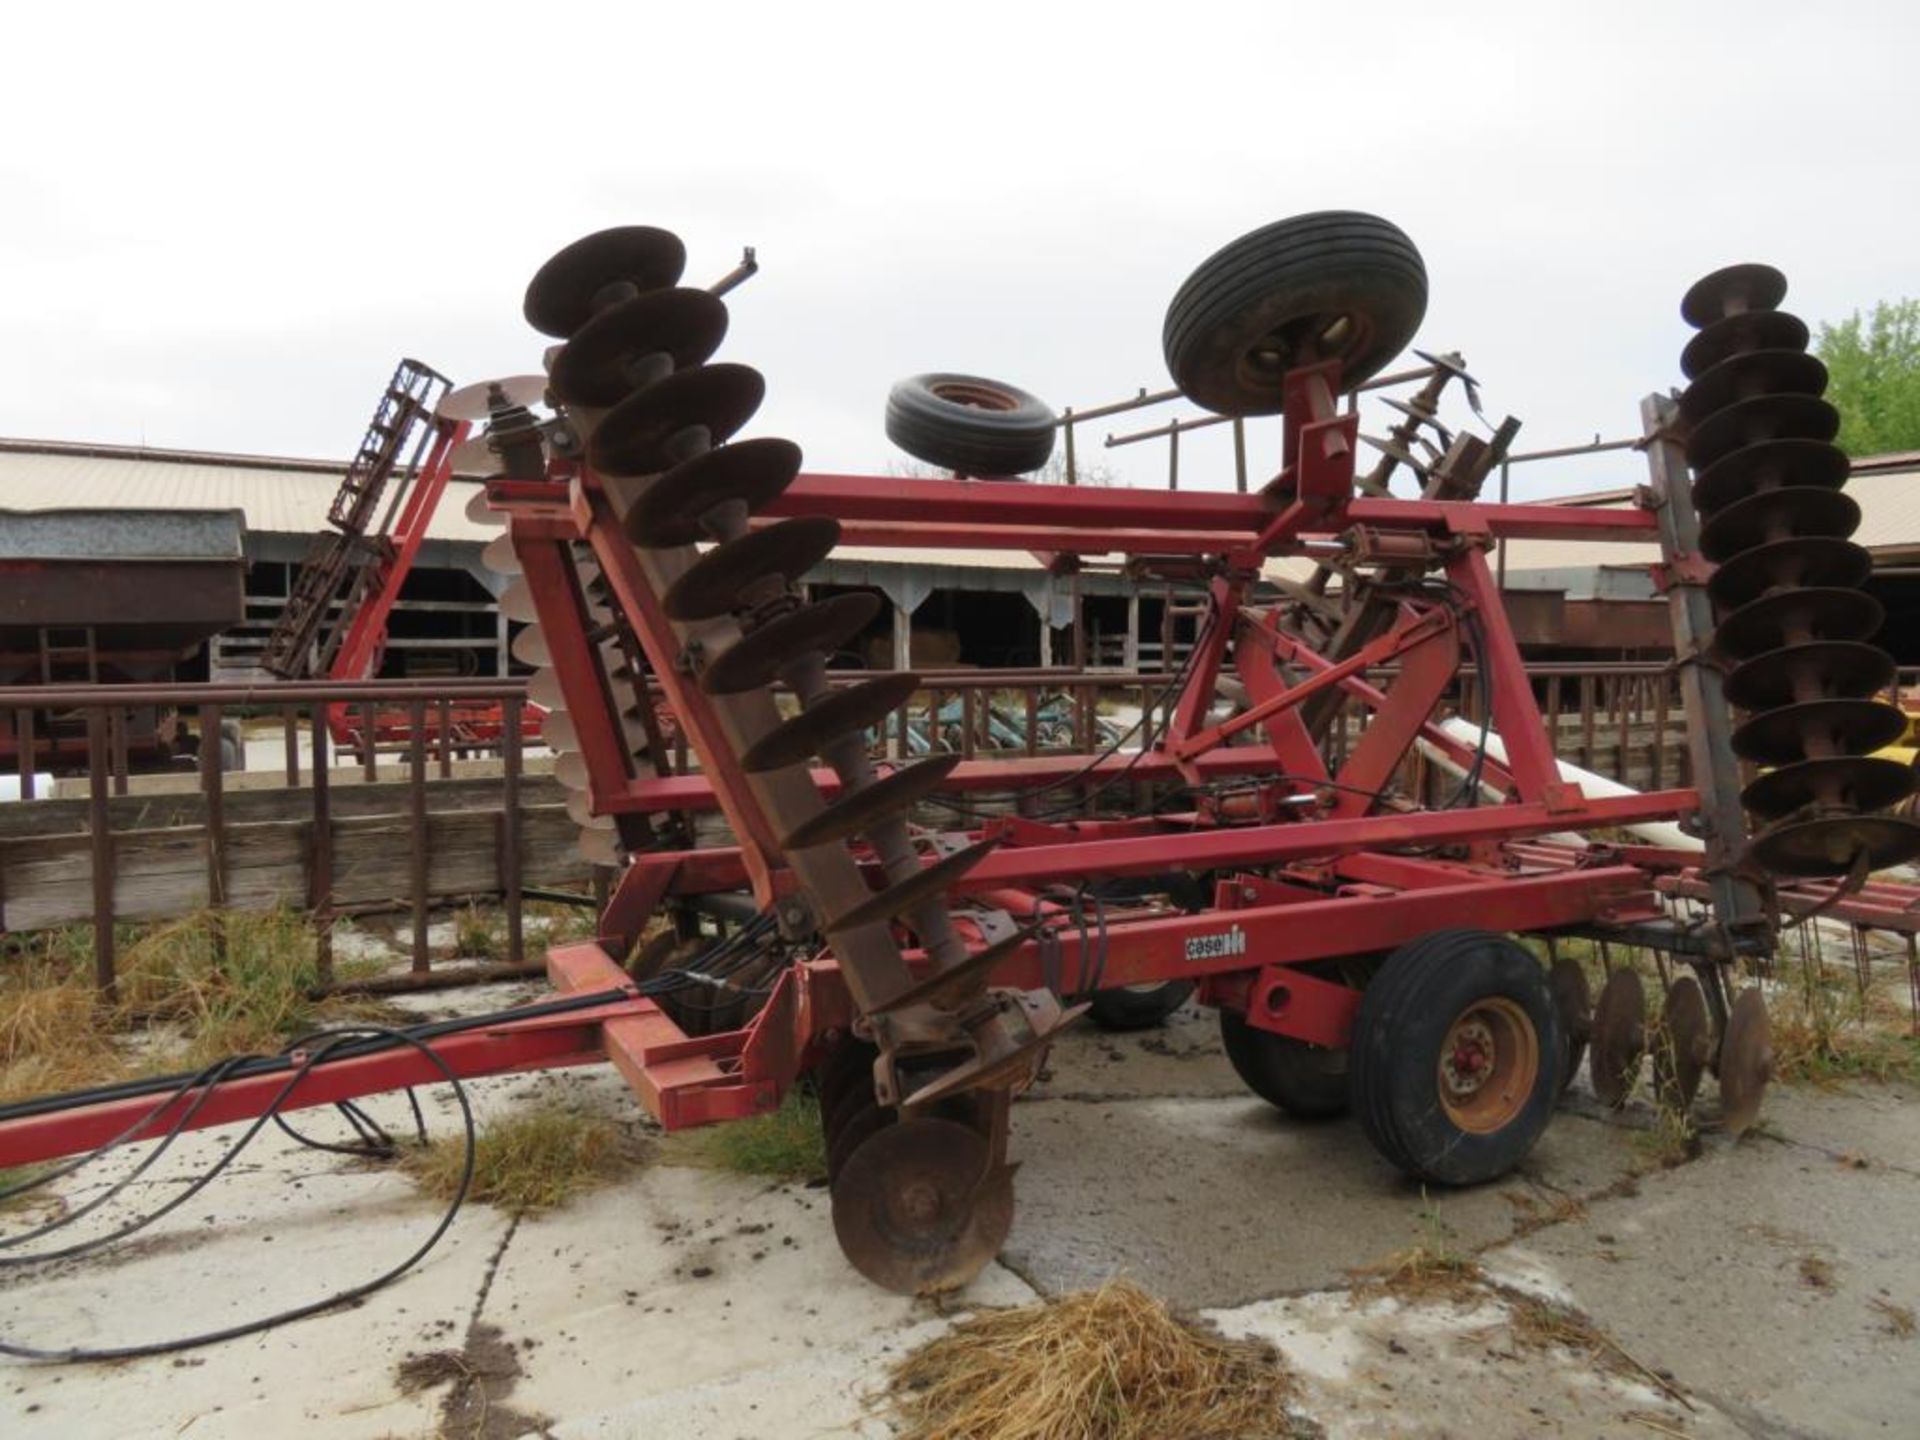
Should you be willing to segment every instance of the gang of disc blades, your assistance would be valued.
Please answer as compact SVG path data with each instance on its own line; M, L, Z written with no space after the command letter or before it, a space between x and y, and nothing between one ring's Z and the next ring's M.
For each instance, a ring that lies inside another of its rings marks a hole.
M1760 396L1738 401L1706 417L1692 429L1685 446L1689 466L1698 473L1743 447L1779 439L1833 440L1839 429L1839 413L1826 401L1809 395L1784 394Z
M1763 491L1736 502L1715 513L1702 527L1699 540L1700 553L1719 564L1747 549L1789 538L1850 538L1862 518L1858 504L1842 490L1797 486Z
M1772 821L1814 806L1864 813L1886 809L1915 791L1916 777L1912 766L1890 758L1866 755L1846 755L1807 760L1766 770L1745 787L1740 797L1744 809Z
M1698 473L1691 491L1695 506L1704 521L1730 505L1766 489L1793 487L1843 488L1850 476L1850 462L1844 451L1826 441L1788 438L1761 442L1735 450Z
M773 578L792 583L826 559L840 539L839 521L819 515L785 519L720 544L703 554L664 591L662 605L669 618L685 622L710 619L749 607L741 601L744 593Z
M1670 1112L1684 1114L1691 1105L1713 1052L1712 1024L1703 991L1694 976L1681 975L1671 983L1664 998L1659 1031L1654 1044L1654 1090L1659 1105Z
M1807 878L1849 875L1864 852L1870 873L1920 857L1920 822L1901 816L1869 815L1850 816L1840 815L1785 821L1753 838L1746 853L1751 862L1771 874Z
M1866 755L1885 747L1906 733L1908 723L1902 710L1870 699L1829 699L1799 703L1755 715L1735 729L1731 742L1736 754L1761 766L1783 766L1825 755Z
M547 389L546 376L524 375L476 382L450 391L439 400L435 408L436 417L448 420L474 422L485 421L496 409L529 408L542 403Z
M1550 971L1550 980L1563 1040L1563 1065L1560 1088L1563 1092L1572 1082L1585 1054L1593 1022L1593 1008L1588 980L1584 968L1574 959L1565 955L1555 958Z
M1885 619L1883 607L1870 594L1854 588L1813 587L1778 592L1750 602L1721 620L1713 635L1714 649L1736 659L1747 659L1765 652L1809 640L1865 640L1878 632Z
M1811 338L1805 322L1791 313L1776 310L1744 312L1715 322L1695 335L1682 350L1681 371L1690 380L1697 378L1717 364L1733 355L1763 349L1804 350Z
M564 339L585 325L599 309L639 294L675 285L685 269L685 245L673 233L650 226L619 226L595 232L565 246L541 266L527 287L522 310L528 323L543 334Z
M550 389L563 403L599 407L615 405L637 388L633 366L650 355L666 355L674 371L704 364L724 341L730 319L724 302L703 289L673 288L652 291L599 312L573 335L555 358L549 372Z
M782 670L810 655L830 657L871 622L881 608L880 597L870 591L844 593L788 611L751 631L709 663L699 676L702 688L712 695L734 694L772 684Z
M1893 680L1896 668L1892 656L1872 645L1849 641L1814 641L1764 653L1740 664L1724 681L1724 693L1728 702L1743 710L1758 711L1817 699L1866 698L1886 689Z
M1848 540L1813 536L1776 541L1736 554L1718 566L1708 581L1708 594L1723 613L1735 610L1775 589L1815 587L1858 588L1872 571L1872 558L1866 550Z
M1750 986L1737 997L1730 1011L1717 1068L1719 1076L1723 1126L1730 1134L1741 1135L1757 1121L1765 1090L1772 1075L1774 1059L1771 1047L1770 1021L1759 988Z
M692 455L677 453L669 444L692 427L705 427L708 447L719 447L751 418L764 398L765 382L759 371L745 365L726 362L677 371L630 395L606 413L594 433L588 450L593 468L612 476L641 476L667 470Z
M998 845L996 839L976 842L946 855L903 880L894 882L826 922L823 928L830 933L842 932L878 921L899 917L922 902L938 895L959 879Z
M1699 377L1681 394L1679 405L1682 418L1693 426L1736 401L1764 395L1785 394L1820 396L1828 382L1828 370L1818 358L1798 349L1755 350L1726 358Z
M831 1188L833 1224L840 1247L856 1270L881 1288L907 1296L940 1293L964 1287L1000 1251L1013 1222L1012 1167L992 1167L992 1148L986 1138L968 1126L940 1117L911 1117L878 1129L848 1155Z
M1045 927L1036 925L1024 928L981 950L972 953L957 965L933 972L868 1010L869 1015L891 1014L924 1003L948 1010L986 990L992 972L1004 959L1038 934Z
M803 849L867 832L875 823L894 816L903 816L917 803L936 792L961 759L957 752L928 757L896 770L870 784L845 792L822 812L798 826L781 839L782 850Z
M1595 1007L1590 1042L1589 1073L1595 1093L1606 1105L1617 1108L1625 1103L1633 1088L1646 1047L1645 1006L1644 987L1638 972L1625 968L1612 971Z
M1775 267L1760 263L1742 263L1715 270L1694 283L1683 296L1680 309L1683 319L1697 329L1702 329L1728 317L1746 312L1776 310L1787 293L1787 278Z
M798 446L785 439L764 436L727 445L678 464L633 501L624 522L628 538L638 545L655 548L690 544L710 537L700 519L714 508L731 501L743 501L749 515L758 513L790 485L801 469L802 453Z
M840 739L861 734L884 720L921 687L918 674L901 671L836 690L790 718L746 748L739 757L743 769L750 773L761 773L805 761Z

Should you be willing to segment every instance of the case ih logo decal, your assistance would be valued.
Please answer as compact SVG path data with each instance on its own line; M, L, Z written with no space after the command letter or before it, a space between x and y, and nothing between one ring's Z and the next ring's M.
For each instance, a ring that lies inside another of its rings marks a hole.
M1193 937L1186 940L1184 947L1184 958L1190 962L1245 955L1246 951L1246 935L1237 925L1224 932Z

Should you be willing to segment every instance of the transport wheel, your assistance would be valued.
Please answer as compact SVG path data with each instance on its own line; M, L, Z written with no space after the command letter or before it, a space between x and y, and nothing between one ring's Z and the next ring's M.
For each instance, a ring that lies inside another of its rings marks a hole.
M1101 1028L1112 1031L1125 1031L1152 1028L1161 1024L1184 1004L1193 993L1193 984L1182 981L1167 981L1122 987L1096 992L1090 1000L1089 1017Z
M1173 296L1163 325L1163 352L1174 381L1197 404L1224 415L1274 414L1284 409L1282 378L1291 368L1337 358L1342 364L1341 388L1350 390L1375 374L1412 340L1427 307L1427 278L1420 255L1408 237L1390 222L1362 212L1323 211L1284 219L1240 237L1204 261Z
M1316 1046L1252 1026L1237 1012L1223 1008L1220 1012L1221 1037L1228 1058L1237 1074L1255 1095L1300 1120L1332 1119L1350 1109L1349 1051Z
M992 379L949 373L928 373L903 379L893 386L886 405L885 431L889 439L918 460L963 474L977 476L1012 476L1041 469L1053 453L1055 413L1043 400L1015 387Z
M1391 1163L1419 1180L1450 1185L1477 1184L1506 1174L1525 1157L1552 1116L1561 1077L1563 1045L1551 982L1539 962L1512 939L1477 930L1450 930L1427 935L1396 950L1363 995L1352 1034L1352 1103L1371 1142Z

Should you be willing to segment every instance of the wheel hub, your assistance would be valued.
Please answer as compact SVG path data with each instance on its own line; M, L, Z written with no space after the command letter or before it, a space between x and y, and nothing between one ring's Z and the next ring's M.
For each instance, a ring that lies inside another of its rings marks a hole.
M1441 1045L1438 1066L1439 1100L1449 1119L1462 1130L1481 1134L1494 1132L1511 1123L1526 1105L1540 1067L1539 1035L1522 1007L1503 996L1478 1001L1455 1018Z

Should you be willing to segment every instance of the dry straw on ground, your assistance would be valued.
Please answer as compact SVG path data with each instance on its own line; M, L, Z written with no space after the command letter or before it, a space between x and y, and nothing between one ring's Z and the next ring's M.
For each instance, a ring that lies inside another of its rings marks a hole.
M1303 1434L1307 1428L1285 1411L1294 1385L1271 1347L1253 1341L1232 1341L1179 1316L1131 1282L1114 1280L1099 1289L968 1319L898 1363L884 1397L902 1440L1235 1440Z

